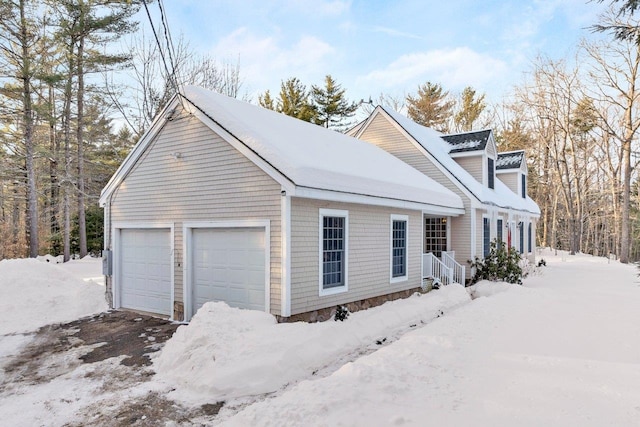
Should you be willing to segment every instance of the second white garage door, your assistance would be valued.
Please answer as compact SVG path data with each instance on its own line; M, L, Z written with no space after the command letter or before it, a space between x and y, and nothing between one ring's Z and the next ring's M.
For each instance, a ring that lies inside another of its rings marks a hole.
M193 273L192 278L193 302L193 314L205 303L211 301L223 301L233 307L265 311L265 232L263 228L218 228L204 229L193 229L192 234Z

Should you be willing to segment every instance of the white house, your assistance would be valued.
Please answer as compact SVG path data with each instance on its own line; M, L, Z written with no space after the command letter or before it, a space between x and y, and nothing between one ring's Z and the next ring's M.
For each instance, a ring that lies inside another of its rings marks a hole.
M365 306L409 294L423 283L423 244L440 244L437 239L425 240L425 227L440 228L438 219L447 219L446 247L459 250L462 257L478 252L467 234L455 231L455 236L467 236L461 244L450 236L459 224L469 228L486 215L508 221L527 220L510 207L490 207L452 176L464 168L448 171L434 159L432 169L438 170L437 182L419 162L408 161L392 151L392 155L370 143L196 87L188 87L169 103L108 183L99 198L105 213L105 248L110 256L105 271L113 308L127 308L187 320L207 301L222 300L235 307L268 311L283 320L324 318L335 305L349 303ZM376 113L410 145L415 144L414 160L429 153L391 116L379 108ZM358 136L366 140L372 124L379 122L374 118ZM534 208L535 203L523 198L522 206ZM437 135L429 137L444 143Z
M492 130L476 131L453 135L444 135L432 129L419 125L403 115L378 106L368 118L349 131L349 135L378 146L455 193L463 200L465 215L450 216L424 213L424 239L423 250L428 260L435 257L451 267L450 254L461 266L477 257L482 258L488 253L490 242L495 239L508 242L531 261L535 261L535 227L540 214L539 206L527 195L527 169L523 151L504 153L498 153ZM466 269L466 278L471 275L470 269Z

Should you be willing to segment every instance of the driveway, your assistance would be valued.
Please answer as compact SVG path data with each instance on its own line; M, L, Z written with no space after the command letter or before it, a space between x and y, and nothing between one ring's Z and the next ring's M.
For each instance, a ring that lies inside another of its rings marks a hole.
M52 415L58 406L68 405L75 413L60 424L54 419L33 418L34 425L54 425L77 426L85 425L144 426L154 426L169 421L190 424L188 420L194 417L215 415L223 404L205 405L195 408L185 408L165 398L165 391L146 386L154 374L149 355L159 350L164 342L171 337L179 325L163 319L126 311L109 311L68 323L45 326L34 333L33 340L18 354L6 358L0 377L0 400L18 410L24 404L18 398L32 394L46 395L43 404L52 407ZM95 381L97 394L91 398L93 404L86 405L83 398L70 398L64 389L49 391L70 377L81 377L83 381Z

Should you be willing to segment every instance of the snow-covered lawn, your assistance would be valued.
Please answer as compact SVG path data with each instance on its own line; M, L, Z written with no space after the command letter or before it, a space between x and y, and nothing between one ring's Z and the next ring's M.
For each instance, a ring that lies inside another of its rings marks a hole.
M153 361L157 375L128 392L102 392L101 383L119 365L112 360L76 367L77 372L65 376L65 387L42 384L20 386L18 395L3 396L0 386L0 420L11 414L13 425L28 425L31 420L43 420L42 425L90 423L91 406L116 413L129 400L153 392L188 408L197 408L204 403L226 402L217 416L194 411L188 418L155 420L140 425L361 425L365 426L392 425L568 426L637 426L640 415L640 288L635 267L591 256L544 253L542 257L548 262L519 286L484 282L469 290L453 286L351 315L345 322L276 324L270 315L231 309L220 303L209 303L188 326L182 326ZM29 330L48 320L59 305L53 302L34 306L27 290L21 295L7 294L2 266L0 262L0 302L10 296L28 320L7 326L3 314L0 350L10 333ZM35 275L41 267L21 260L12 279L42 289L56 277L52 269L46 275ZM73 402L73 411L65 410L65 401ZM145 416L142 404L138 420Z
M107 306L104 294L103 278L99 276L101 269L101 259L86 257L81 260L74 260L64 264L56 264L56 259L49 256L38 259L13 259L0 261L0 366L2 366L2 357L14 353L30 339L26 334L48 324L74 320L80 317L106 310Z

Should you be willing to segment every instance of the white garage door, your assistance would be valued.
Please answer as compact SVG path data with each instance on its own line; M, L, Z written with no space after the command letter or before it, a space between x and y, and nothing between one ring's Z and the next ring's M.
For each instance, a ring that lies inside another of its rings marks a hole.
M127 308L167 315L171 315L171 234L169 229L122 229L120 233L120 298L120 304L123 308Z
M265 233L263 228L242 228L216 229L194 229L192 234L193 256L192 262L193 268L192 284L193 296L193 314L205 303L211 301L223 301L233 307L265 311Z

